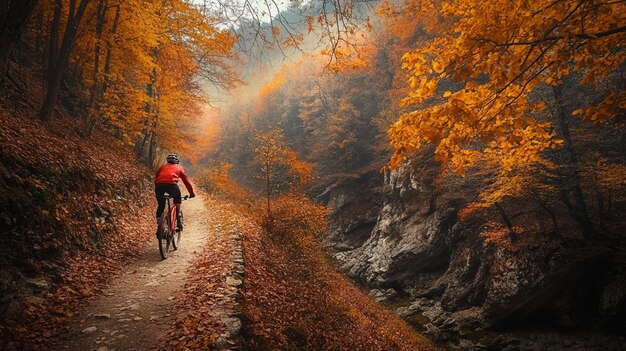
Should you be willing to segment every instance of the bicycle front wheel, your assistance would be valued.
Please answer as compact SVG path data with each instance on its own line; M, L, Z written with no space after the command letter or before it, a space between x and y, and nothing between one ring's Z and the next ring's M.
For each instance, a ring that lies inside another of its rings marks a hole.
M172 236L170 232L170 228L168 216L164 213L159 220L158 236L158 240L159 250L162 259L166 259L168 256L171 243L172 239Z

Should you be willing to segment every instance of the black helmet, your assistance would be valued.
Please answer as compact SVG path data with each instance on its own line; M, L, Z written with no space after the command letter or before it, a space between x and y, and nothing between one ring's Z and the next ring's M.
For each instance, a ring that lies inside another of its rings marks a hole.
M166 159L168 163L179 164L180 160L179 156L178 156L175 154L169 154Z

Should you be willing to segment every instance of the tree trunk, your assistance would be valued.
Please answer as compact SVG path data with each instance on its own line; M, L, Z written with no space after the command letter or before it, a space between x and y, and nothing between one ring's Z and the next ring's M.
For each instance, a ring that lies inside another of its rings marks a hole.
M19 41L23 32L27 22L30 17L38 0L0 0L0 83L2 83L8 73L12 54L15 47Z
M563 103L562 86L553 87L554 96L558 112L558 120L565 145L565 149L567 153L567 160L568 164L566 168L566 175L569 179L566 180L566 189L572 192L574 199L574 204L569 203L569 199L567 199L567 193L562 193L562 199L570 211L573 217L580 225L584 235L588 238L593 234L593 224L589 216L581 185L582 184L579 168L579 161L577 153L573 145L568 120Z
M497 201L494 205L499 214L503 220L508 230L509 236L511 242L516 242L518 238L517 235L513 229L512 223L504 210Z
M44 30L44 9L43 5L38 7L36 25L36 32L35 47L37 52L40 53L45 51L44 43L45 39Z
M149 135L148 131L144 129L142 132L143 134L143 138L139 141L137 141L135 149L135 152L137 159L142 159L144 154L145 146L147 142Z
M97 96L99 92L101 83L98 74L100 70L101 43L107 7L105 0L99 0L97 9L95 30L96 28L96 41L94 51L94 67L92 73L92 85L90 88L89 98L87 107L82 119L84 132L87 136L91 136L96 117L94 109L96 102Z
M150 138L148 153L147 159L146 160L146 164L150 167L154 166L156 154L157 144L157 138L156 131L155 131L151 133Z
M96 117L100 117L102 120L101 112L101 108L103 99L105 94L109 87L110 83L111 54L114 40L113 39L118 27L120 19L120 10L121 6L118 4L116 7L116 12L112 27L110 28L109 33L106 44L106 53L104 66L103 79L101 86L99 91L97 91L97 96L95 110ZM95 125L95 123L92 123L92 129Z
M49 71L47 82L48 86L46 92L46 96L40 112L40 119L44 121L48 121L53 112L59 95L62 77L62 72L58 71L56 67L54 69Z
M547 201L543 200L539 194L535 192L533 192L533 198L539 205L549 216L551 220L552 226L552 232L560 237L560 235L558 227L558 221L555 213L549 206Z
M78 27L83 16L89 0L81 0L76 10L76 0L70 0L67 23L60 47L57 47L57 39L59 32L59 23L63 0L56 0L54 16L50 34L50 49L46 96L40 112L40 119L45 121L50 119L57 103L61 84L68 63L69 57L75 43Z

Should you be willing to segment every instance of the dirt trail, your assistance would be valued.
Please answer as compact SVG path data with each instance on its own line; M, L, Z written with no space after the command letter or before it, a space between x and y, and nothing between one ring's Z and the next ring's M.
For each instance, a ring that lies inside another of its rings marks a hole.
M201 196L182 203L186 221L179 250L171 252L167 260L162 260L159 254L156 240L136 261L122 268L123 270L98 299L79 312L69 324L69 332L62 337L61 344L55 349L62 350L96 350L100 351L127 350L157 350L161 348L165 336L175 323L176 316L171 314L176 300L176 295L182 288L196 252L202 250L205 243L213 234L208 231L206 211Z

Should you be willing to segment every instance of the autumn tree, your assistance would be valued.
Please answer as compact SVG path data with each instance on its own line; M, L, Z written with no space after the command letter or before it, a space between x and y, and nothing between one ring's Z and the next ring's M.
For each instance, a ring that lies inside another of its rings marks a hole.
M429 27L433 35L416 49L404 55L403 66L409 73L410 92L402 104L408 109L388 131L394 151L390 166L397 167L425 142L437 145L435 156L446 166L462 174L476 165L492 164L501 177L508 177L519 169L531 168L544 163L546 151L563 146L572 151L565 124L559 123L559 114L567 112L559 95L563 81L574 72L581 72L580 84L593 84L623 65L626 28L623 15L625 8L622 2L579 1L559 0L547 3L536 1L507 1L485 2L471 0L434 2L417 0L408 2L424 13L434 13L439 22ZM626 93L623 89L607 93L600 102L588 107L586 101L574 111L586 120L604 123L623 113ZM545 85L551 85L556 91L556 104L562 108L550 118L544 118L546 104L532 95ZM577 219L587 234L591 232L580 193L575 195ZM569 161L577 163L574 155Z
M40 53L47 57L46 94L40 116L44 120L51 118L64 81L69 89L62 91L73 100L72 108L80 118L83 135L88 137L96 126L109 131L124 143L134 144L137 156L152 165L157 154L163 150L191 151L190 146L198 137L191 126L201 113L200 107L208 100L203 84L210 84L228 89L240 82L231 66L234 55L232 49L237 37L216 27L217 18L202 5L187 1L131 0L121 2L109 0L55 0L53 4L43 3L37 8L36 31L35 38L48 37L48 48ZM45 34L39 33L39 29L45 30Z
M144 117L143 140L149 137L147 162L152 163L154 159L154 144L158 135L160 139L160 147L167 150L183 150L188 144L184 141L193 137L181 127L184 123L200 114L200 106L205 100L205 94L200 82L207 81L220 87L229 88L238 82L227 61L233 57L231 50L237 38L229 33L218 30L202 8L184 1L163 3L161 8L157 13L161 16L157 19L162 25L162 33L157 42L158 46L151 49L154 66L150 88L152 92L146 110L150 116Z
M258 132L255 136L254 152L256 160L260 167L261 175L259 178L264 182L264 197L266 201L266 210L268 219L272 219L271 201L272 197L282 188L300 188L310 182L312 178L313 164L299 160L296 153L287 147L286 143L282 134L279 130L275 129L267 132Z
M231 202L238 202L248 200L250 196L249 192L244 188L235 182L231 177L232 164L226 163L221 163L220 166L208 168L195 175L194 177L200 186L210 194L220 196L227 199Z
M108 0L99 0L96 8L94 29L92 33L94 34L92 46L93 46L93 66L91 69L91 77L87 78L87 83L91 85L89 89L87 105L82 115L83 128L88 136L91 134L100 116L103 97L109 87L111 78L111 69L114 41L119 25L122 8L121 4L110 5ZM109 28L104 28L107 23L107 18L113 10L114 12Z

